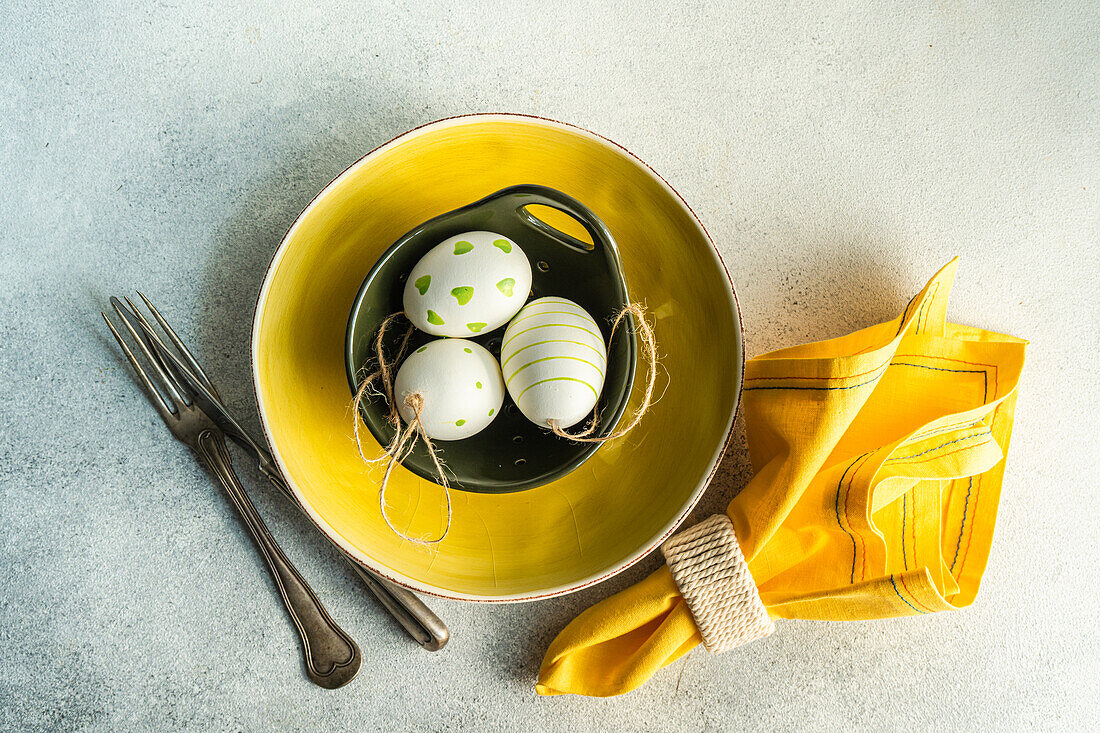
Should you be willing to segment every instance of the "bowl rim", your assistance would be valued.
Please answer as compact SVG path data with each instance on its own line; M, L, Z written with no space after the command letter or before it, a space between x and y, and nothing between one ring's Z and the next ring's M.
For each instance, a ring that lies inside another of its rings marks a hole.
M333 178L318 192L295 218L283 235L265 270L254 308L250 336L250 362L254 396L264 436L278 467L297 502L311 522L349 559L400 586L429 595L448 599L489 603L507 603L526 602L564 595L595 585L626 570L647 556L675 532L698 503L713 478L732 439L735 418L742 398L745 363L742 313L727 266L705 226L684 198L658 173L642 159L617 142L582 127L541 116L518 113L482 112L450 116L430 121L407 130L367 152ZM465 593L427 584L404 575L374 560L353 546L313 508L288 472L279 447L273 440L261 392L258 365L260 319L272 284L272 276L288 249L288 242L307 216L334 188L338 182L382 152L415 135L428 130L477 122L497 120L538 124L585 136L625 154L634 160L657 181L688 214L709 246L710 254L726 276L726 293L730 307L737 317L737 344L740 357L738 382L733 407L727 420L725 435L712 454L706 477L699 482L676 516L631 554L616 564L577 581L537 591L491 596Z

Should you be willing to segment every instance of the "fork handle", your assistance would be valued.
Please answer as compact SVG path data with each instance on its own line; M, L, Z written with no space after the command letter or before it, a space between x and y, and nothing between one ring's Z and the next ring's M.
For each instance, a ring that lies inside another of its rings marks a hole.
M358 672L362 661L360 648L331 618L309 585L286 557L270 533L233 470L231 458L223 437L214 430L205 430L197 437L196 450L218 479L240 514L246 527L266 560L273 579L302 640L306 667L310 679L322 688L335 689L349 682Z
M448 628L436 614L429 609L423 601L410 591L394 584L366 569L348 557L348 563L376 598L390 613L414 640L416 640L426 651L438 651L448 643L450 633Z
M381 577L371 570L364 567L333 543L351 567L376 598L415 641L428 651L439 651L449 642L450 633L448 627L420 598L410 591ZM272 485L296 507L304 512L303 508L276 469L266 469L262 463L261 468Z

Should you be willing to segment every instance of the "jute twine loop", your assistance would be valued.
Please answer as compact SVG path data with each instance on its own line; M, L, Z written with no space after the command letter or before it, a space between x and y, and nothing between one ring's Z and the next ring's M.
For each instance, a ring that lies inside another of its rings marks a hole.
M394 438L383 457L388 459L379 491L379 498L381 514L388 527L396 534L408 541L423 545L433 545L443 541L449 532L452 518L452 506L449 487L445 472L432 443L423 427L421 416L424 405L424 398L420 392L413 392L405 397L404 404L413 410L415 418L403 427L399 424ZM400 464L412 451L418 438L423 441L435 468L437 481L442 487L446 498L447 514L447 521L443 531L437 539L426 539L410 536L396 527L389 519L385 494L390 476L395 466Z
M378 367L363 378L353 400L353 409L355 416L353 421L354 435L360 457L367 462L373 462L379 459L368 459L364 452L360 432L360 405L367 396L384 396L390 411L388 418L395 428L400 427L400 417L393 395L393 378L392 371L404 356L415 328L409 324L400 342L397 355L391 361L385 358L383 346L385 335L394 323L405 315L400 312L392 314L381 322L373 343L374 359ZM379 392L374 383L381 382L383 392Z
M553 434L577 442L601 443L619 438L625 435L637 426L652 405L657 373L658 362L656 343L653 329L648 321L645 308L639 304L633 303L623 308L613 322L609 344L617 330L628 314L634 316L636 334L640 336L643 354L647 364L647 378L643 399L630 420L626 425L605 436L599 437L593 436L599 421L599 415L596 411L586 426L578 432L571 433L562 428L558 422L552 419L547 422Z
M414 328L410 324L401 340L396 357L388 360L384 353L383 344L386 333L403 314L395 313L387 317L380 325L374 341L374 360L377 364L376 370L366 376L357 391L353 402L355 439L361 459L370 465L385 460L385 470L378 492L381 515L388 527L404 540L417 544L428 546L442 542L449 532L452 519L452 506L449 485L444 466L424 428L421 418L425 402L422 393L414 392L405 396L402 402L413 411L413 420L403 424L394 394L393 371L406 352ZM431 539L411 536L395 526L389 518L385 496L392 470L412 453L418 439L422 440L435 469L435 480L443 489L446 498L447 518L445 528L438 538ZM368 458L364 453L360 432L361 413L360 408L362 400L374 394L385 398L389 407L388 418L395 430L394 436L378 458ZM382 392L374 385L381 381Z
M673 536L661 548L672 575L693 616L707 651L718 653L770 635L775 628L763 603L737 540L730 518L724 514L717 514Z

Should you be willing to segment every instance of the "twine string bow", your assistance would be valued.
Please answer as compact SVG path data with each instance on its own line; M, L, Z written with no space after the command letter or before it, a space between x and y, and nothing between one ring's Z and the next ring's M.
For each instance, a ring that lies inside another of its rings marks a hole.
M637 303L632 303L622 309L613 321L609 343L628 314L634 316L635 330L641 341L643 355L647 364L646 384L642 401L627 424L603 437L593 435L599 425L599 411L594 411L592 417L586 426L578 432L571 433L562 428L556 420L550 419L547 423L554 435L576 442L602 443L622 437L636 427L652 405L656 381L658 362L656 344L653 329L647 318L647 313L644 307Z
M383 520L392 531L406 541L426 546L436 545L444 540L449 532L452 519L452 506L449 484L444 465L423 426L422 415L425 403L423 394L418 391L406 395L401 402L412 411L413 418L406 423L402 419L394 393L393 371L406 353L414 326L409 325L399 343L397 354L391 359L386 358L383 347L386 334L403 313L390 314L380 325L373 344L376 369L365 377L356 393L353 403L354 419L354 434L360 457L369 465L385 461L385 469L378 493L380 510ZM391 474L413 451L418 440L422 440L435 470L434 479L443 489L446 500L447 520L442 532L437 538L424 538L410 535L396 527L388 515L386 492ZM389 407L388 420L394 429L394 436L383 449L383 454L377 458L368 458L364 453L360 430L360 407L363 400L376 395L384 396ZM374 382L380 382L383 392L379 392Z

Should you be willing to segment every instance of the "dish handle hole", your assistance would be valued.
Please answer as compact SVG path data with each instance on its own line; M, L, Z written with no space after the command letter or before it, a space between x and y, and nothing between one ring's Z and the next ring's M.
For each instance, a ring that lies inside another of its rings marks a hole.
M553 207L539 204L530 204L523 207L524 213L531 218L537 220L547 227L562 233L575 240L589 250L594 248L592 238L585 227L578 221L570 215Z

